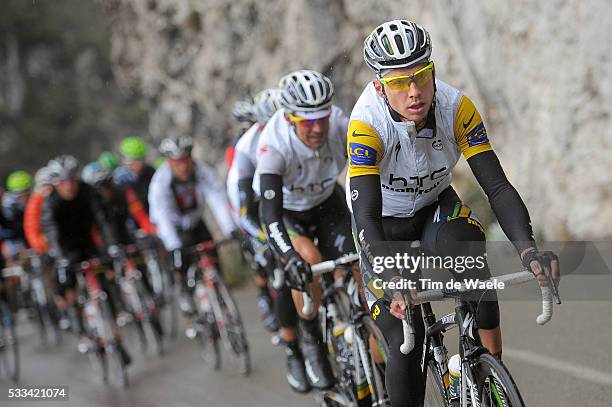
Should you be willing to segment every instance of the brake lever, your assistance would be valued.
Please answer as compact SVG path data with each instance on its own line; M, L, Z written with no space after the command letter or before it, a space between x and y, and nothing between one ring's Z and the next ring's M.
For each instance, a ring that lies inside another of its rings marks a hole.
M552 277L552 270L550 266L548 265L543 265L543 270L547 278L549 287L551 287L552 294L555 300L556 305L557 304L562 304L559 294L558 288L554 281Z

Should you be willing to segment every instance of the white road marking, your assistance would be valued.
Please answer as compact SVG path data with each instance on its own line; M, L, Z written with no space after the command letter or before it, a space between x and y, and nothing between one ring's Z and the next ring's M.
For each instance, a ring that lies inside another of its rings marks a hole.
M504 347L503 352L503 356L529 364L559 371L572 376L578 379L601 385L612 385L612 373L598 370L565 361L555 358L539 354L534 352L511 348Z

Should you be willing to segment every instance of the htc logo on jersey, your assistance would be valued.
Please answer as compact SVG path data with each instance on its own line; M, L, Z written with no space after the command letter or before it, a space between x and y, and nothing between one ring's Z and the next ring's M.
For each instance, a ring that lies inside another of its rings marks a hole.
M292 184L288 188L289 192L306 193L319 193L325 190L328 186L334 182L334 178L328 178L318 182L310 183L303 186L296 186Z
M441 183L443 178L448 175L446 166L445 166L429 174L424 176L412 176L407 179L403 177L397 177L392 173L390 173L387 184L383 183L381 185L383 188L398 192L416 192L419 194L427 193L431 191ZM425 179L435 183L428 188L423 190ZM410 187L407 185L416 183L416 186Z

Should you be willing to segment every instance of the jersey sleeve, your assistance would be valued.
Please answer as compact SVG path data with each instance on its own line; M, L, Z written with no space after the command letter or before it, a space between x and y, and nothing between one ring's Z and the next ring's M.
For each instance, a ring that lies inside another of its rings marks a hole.
M379 175L380 173L378 166L383 154L383 146L381 140L375 130L367 124L359 120L352 120L349 124L347 139L347 152L349 160L350 177L366 175Z
M478 111L470 99L466 96L462 96L457 108L454 126L455 139L461 151L466 159L482 152L493 150L488 138L485 126Z

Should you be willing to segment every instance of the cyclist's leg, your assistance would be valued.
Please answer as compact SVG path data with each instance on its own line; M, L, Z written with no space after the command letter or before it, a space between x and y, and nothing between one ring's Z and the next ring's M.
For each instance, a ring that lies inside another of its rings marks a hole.
M465 270L452 272L457 279L488 279L491 275L485 256L486 248L485 235L482 227L473 213L467 206L463 204L453 189L449 187L441 194L433 212L425 225L421 239L423 246L427 251L440 256L465 257L482 257L485 266L479 269L476 261L471 268L464 266ZM480 336L484 346L493 354L500 356L502 350L499 309L496 293L493 289L474 296L472 303L476 312L476 320Z
M307 213L298 213L293 211L283 210L283 220L293 246L302 258L308 263L312 265L321 261L321 255L318 249L313 242L316 225L314 222L307 222L309 217ZM301 319L312 320L316 318L318 308L320 300L320 286L318 283L318 278L315 278L309 287L313 310L310 314L306 315L302 312L303 302L303 293L298 290L291 290L291 292L296 309Z
M355 244L360 256L360 268L365 300L375 322L381 331L385 340L387 360L385 371L385 378L388 395L394 406L421 406L424 398L424 384L423 377L420 367L420 360L422 356L422 344L424 340L424 327L419 308L416 310L414 318L415 348L406 356L398 350L404 339L402 321L389 313L389 301L385 296L385 291L376 288L375 282L379 277L374 271L372 266L363 252L358 241L359 232L355 229L354 218L352 221L353 235L356 239ZM385 235L388 241L404 241L409 242L418 239L426 218L421 212L412 218L383 218L382 222Z

